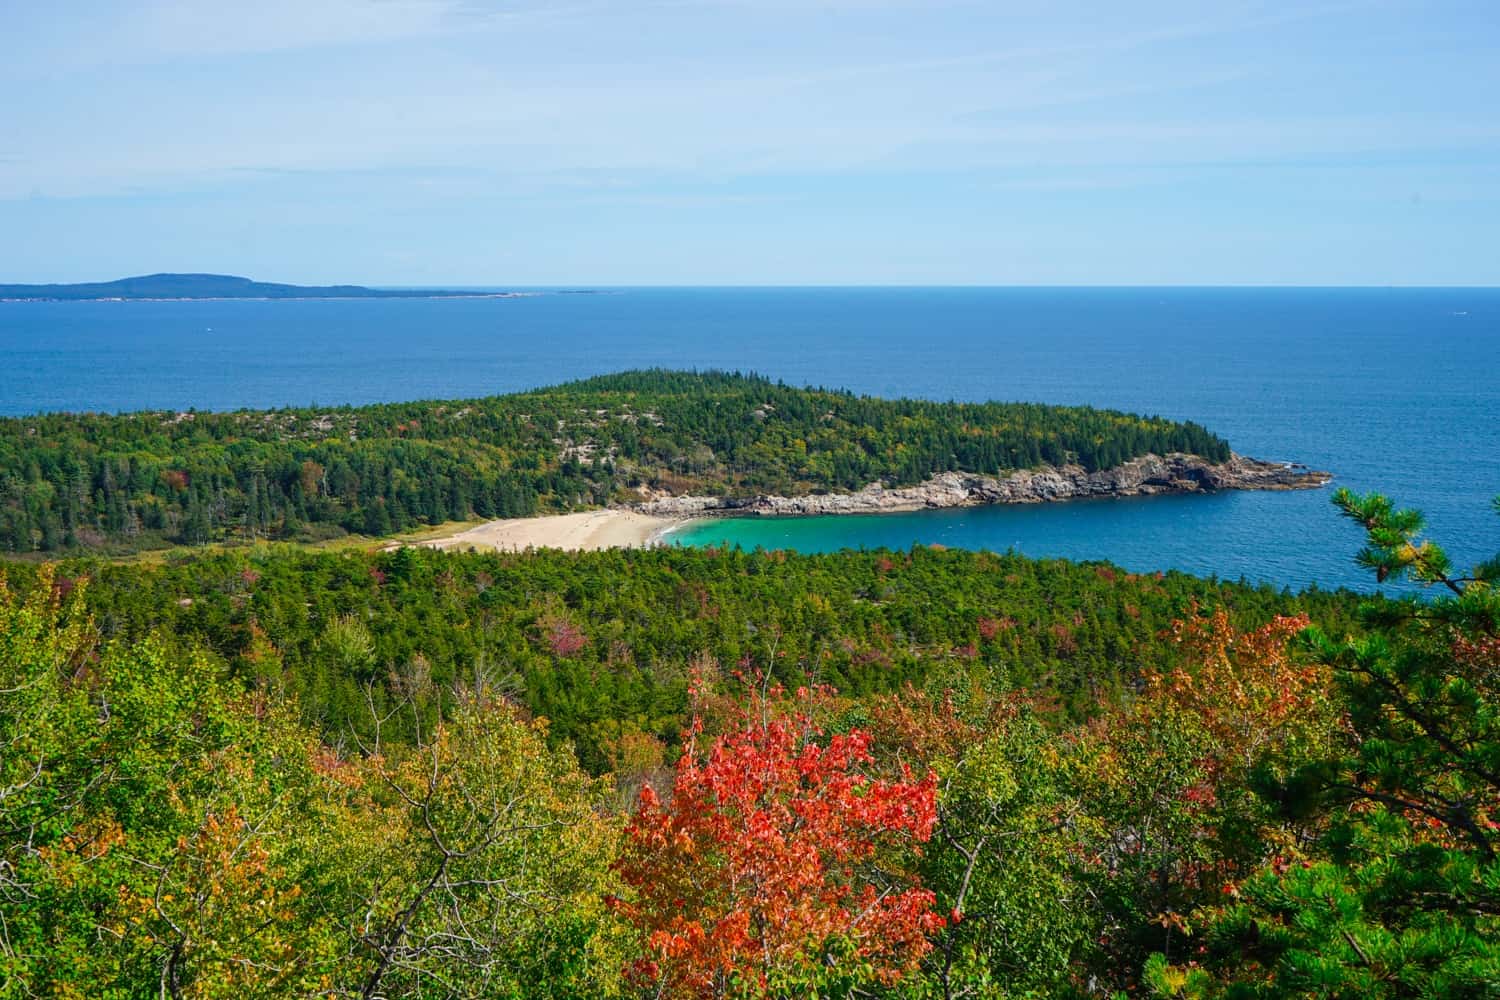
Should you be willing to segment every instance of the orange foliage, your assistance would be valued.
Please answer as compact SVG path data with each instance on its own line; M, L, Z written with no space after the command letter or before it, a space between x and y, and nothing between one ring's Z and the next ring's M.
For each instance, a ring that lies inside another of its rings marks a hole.
M992 697L986 693L961 705L954 702L954 690L946 690L937 697L908 684L899 694L876 696L868 702L869 730L882 750L882 761L894 755L920 762L957 759L991 733L1001 731L1027 709L1046 714L1055 710L1055 706L1031 695L1013 693Z
M888 984L913 969L930 947L927 935L941 927L944 919L933 911L935 897L914 878L905 881L874 875L883 854L901 845L928 841L936 819L936 775L916 780L906 768L898 781L871 778L870 737L859 730L822 740L805 715L785 714L752 722L714 740L705 757L690 746L681 759L669 800L665 804L649 786L642 791L617 870L636 893L635 901L616 905L640 932L647 955L627 969L633 979L669 997L721 996L730 984L748 995L805 988L819 982L860 977L857 968Z
M1200 722L1222 750L1221 761L1249 766L1264 750L1327 720L1328 668L1316 663L1300 661L1290 653L1289 641L1309 625L1306 615L1279 616L1266 625L1244 633L1235 628L1223 608L1174 623L1170 636L1187 654L1191 666L1147 677L1148 701L1183 711Z

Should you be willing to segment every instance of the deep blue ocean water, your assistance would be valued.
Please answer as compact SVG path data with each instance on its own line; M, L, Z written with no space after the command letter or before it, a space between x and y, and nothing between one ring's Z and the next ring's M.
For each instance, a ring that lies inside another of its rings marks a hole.
M0 411L232 408L460 397L499 393L635 366L722 367L882 395L1084 403L1199 421L1254 457L1297 461L1335 472L1338 484L1381 491L1428 514L1432 535L1468 563L1500 550L1500 519L1488 507L1500 488L1500 289L910 289L623 289L592 295L550 294L510 299L0 303ZM1132 570L1172 569L1288 585L1369 585L1351 560L1360 532L1335 516L1327 490L1118 500L837 519L720 522L676 536L683 540L820 549L929 542L1117 562Z

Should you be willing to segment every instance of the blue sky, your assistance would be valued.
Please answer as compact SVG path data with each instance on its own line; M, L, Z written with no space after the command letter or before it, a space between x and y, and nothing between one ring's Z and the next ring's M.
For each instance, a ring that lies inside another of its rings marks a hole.
M1031 2L942 0L257 0L76 0L0 2L0 281L76 281L164 270L224 271L270 280L388 284L1500 284L1500 2Z

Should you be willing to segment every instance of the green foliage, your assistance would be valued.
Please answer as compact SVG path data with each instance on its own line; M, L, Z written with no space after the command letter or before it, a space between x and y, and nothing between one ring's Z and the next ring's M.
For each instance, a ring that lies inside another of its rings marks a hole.
M1055 995L1067 987L1077 957L1101 931L1097 910L1081 905L1081 886L1073 854L1084 804L1079 793L1081 757L1029 712L1025 711L986 724L987 733L945 763L940 786L940 822L935 844L925 853L924 882L938 892L939 909L951 918L929 967L935 994L942 997L971 995L1002 996Z
M1376 600L1123 572L1111 566L925 548L827 555L674 549L587 553L310 552L285 545L173 557L154 567L89 560L12 568L0 590L0 996L129 997L629 997L646 980L638 931L624 924L651 885L656 917L669 924L693 908L687 894L724 879L745 904L744 939L762 940L759 896L694 841L658 828L660 872L624 879L621 815L635 791L674 787L667 760L692 717L704 723L704 747L774 714L778 685L810 687L785 745L860 746L860 773L833 817L878 803L874 790L930 772L931 837L896 839L851 872L888 900L921 886L933 894L896 978L860 940L793 948L825 963L790 978L709 977L724 996L821 994L930 998L1102 997L1140 990L1194 998L1493 998L1500 979L1500 601L1484 567L1459 578L1410 512L1341 492L1338 505L1370 531L1366 565L1429 585L1428 599ZM793 848L814 811L744 809L747 857ZM679 814L685 828L710 819L756 770L711 752L717 789ZM653 936L651 961L671 963L736 944L723 934ZM819 783L805 756L778 755L789 803Z
M0 624L7 670L23 664L29 675L23 686L8 684L0 708L6 762L28 772L9 784L0 806L6 919L0 927L0 981L17 985L17 995L116 997L137 996L148 982L175 996L265 996L312 989L332 949L331 927L306 907L301 885L315 882L316 861L287 840L272 844L269 832L306 818L309 771L302 734L285 710L248 705L205 657L171 657L159 643L102 646L74 603L60 603L47 576L24 602L0 592Z
M210 658L170 652L160 641L101 643L75 598L64 602L46 573L25 599L0 587L0 957L0 996L231 998L298 996L597 997L614 992L618 962L604 905L618 825L599 813L604 786L581 773L567 748L548 748L539 726L474 692L426 739L350 755L320 741L296 720L295 706L231 682Z
M1159 994L1204 997L1494 997L1500 994L1500 735L1500 597L1483 570L1457 578L1443 549L1419 537L1423 518L1376 495L1360 497L1341 490L1334 500L1344 514L1366 527L1369 543L1358 558L1382 579L1405 575L1439 591L1436 598L1368 606L1363 616L1370 631L1364 638L1333 641L1321 630L1310 630L1306 644L1332 670L1347 712L1347 731L1328 753L1289 770L1282 780L1264 771L1261 792L1285 812L1321 822L1321 834L1305 849L1280 855L1240 887L1234 904L1204 912L1205 968L1185 970L1155 960L1147 976Z
M476 400L269 411L45 415L0 420L0 549L13 552L106 547L125 549L226 539L317 538L339 530L373 535L471 517L510 517L605 504L643 486L738 496L854 489L876 480L909 485L944 471L989 473L1074 461L1093 471L1146 453L1191 452L1219 462L1229 457L1228 444L1199 426L1088 408L1015 403L964 404L870 398L823 390L796 389L755 376L648 371L603 377L532 392Z
M588 553L456 554L414 548L386 554L321 554L274 548L173 560L157 568L69 562L62 572L91 579L86 598L106 636L139 638L158 633L213 650L241 678L275 680L332 739L370 738L371 701L380 715L411 699L419 707L393 718L387 731L408 738L435 722L455 684L496 687L551 723L552 738L572 741L589 770L604 771L620 741L642 732L671 745L686 721L687 666L705 654L729 670L768 663L783 684L826 683L853 697L896 690L956 665L987 671L994 690L1036 691L1055 702L1063 715L1082 718L1129 692L1146 673L1168 667L1177 653L1161 634L1192 605L1224 606L1244 625L1305 605L1329 628L1350 625L1354 602L1349 595L1318 593L1296 599L1268 587L1216 584L1179 574L1136 576L1107 566L919 547L905 553L796 554L680 549Z
M369 840L376 847L350 887L362 913L357 967L363 996L482 995L496 997L575 997L592 995L615 975L617 962L600 933L609 927L603 901L618 828L595 813L606 792L604 784L581 774L570 751L547 748L542 726L525 724L512 710L471 692L429 742L419 746L390 746L366 765L379 777L371 798L389 819Z

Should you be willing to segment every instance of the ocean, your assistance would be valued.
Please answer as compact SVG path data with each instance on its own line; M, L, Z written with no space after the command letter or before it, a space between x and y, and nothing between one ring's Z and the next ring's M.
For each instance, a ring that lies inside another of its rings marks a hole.
M787 381L889 396L1089 404L1201 422L1251 457L1299 462L1335 473L1335 484L1385 493L1428 514L1431 532L1462 565L1500 551L1500 519L1489 506L1500 489L1500 289L645 288L493 299L0 303L0 414L63 410L219 409L479 396L644 366L749 369ZM682 544L730 543L816 550L926 543L1020 551L1033 556L1110 560L1137 572L1173 569L1276 586L1372 586L1352 561L1361 533L1334 513L1329 490L1149 498L828 519L715 521L670 536Z

